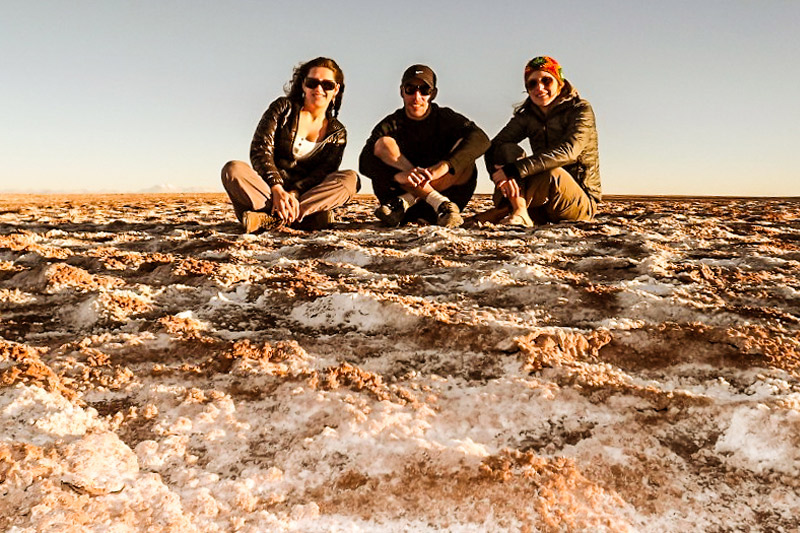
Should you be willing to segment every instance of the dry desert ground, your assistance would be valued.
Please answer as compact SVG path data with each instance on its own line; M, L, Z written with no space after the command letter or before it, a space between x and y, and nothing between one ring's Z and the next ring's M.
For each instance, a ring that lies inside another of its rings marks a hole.
M800 199L608 197L595 222L554 224L530 230L487 225L464 229L416 226L386 230L373 221L374 198L364 196L340 214L335 228L310 234L290 229L243 236L224 195L0 196L0 532L407 532L489 532L630 531L661 532L798 531L800 480ZM488 207L487 197L472 202L471 212Z

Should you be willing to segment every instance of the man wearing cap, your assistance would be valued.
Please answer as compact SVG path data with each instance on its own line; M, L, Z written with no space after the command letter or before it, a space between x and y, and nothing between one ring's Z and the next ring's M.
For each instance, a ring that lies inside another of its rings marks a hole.
M421 220L447 227L459 227L463 222L460 212L469 202L477 184L477 170L475 162L491 145L487 136L475 123L449 108L439 106L433 102L437 94L436 75L428 66L418 64L410 67L403 73L400 90L404 105L375 126L361 153L359 171L372 180L374 192L381 204L375 212L376 217L391 228L410 221Z

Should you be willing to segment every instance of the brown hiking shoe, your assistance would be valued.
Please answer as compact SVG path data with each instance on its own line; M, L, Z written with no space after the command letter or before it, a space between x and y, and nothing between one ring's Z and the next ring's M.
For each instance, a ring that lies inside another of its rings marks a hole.
M402 222L408 208L406 203L401 197L396 197L386 204L382 204L376 209L374 213L376 217L389 227L398 227Z
M282 225L282 220L279 218L269 213L252 211L245 211L242 217L242 225L245 233L253 233L259 230L263 230L276 229Z
M326 229L336 222L336 218L333 210L325 210L315 214L314 217L313 222L317 229Z
M452 201L446 201L440 205L437 211L437 224L440 226L453 228L460 227L463 223L463 219L461 216L458 206Z
M336 221L336 218L333 210L324 210L315 213L305 218L300 223L296 223L293 227L297 227L299 229L307 231L322 230L330 228Z

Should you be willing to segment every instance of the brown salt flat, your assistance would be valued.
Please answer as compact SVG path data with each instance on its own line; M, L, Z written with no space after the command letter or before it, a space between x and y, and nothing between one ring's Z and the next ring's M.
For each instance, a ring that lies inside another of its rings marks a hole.
M335 228L315 234L290 229L243 237L224 194L168 194L160 195L6 195L0 199L0 519L0 529L90 531L112 522L123 531L331 530L341 526L366 531L797 531L800 436L800 198L606 197L596 222L555 224L528 230L489 225L457 230L416 226L390 231L374 221L375 197L361 196L339 214ZM485 194L470 202L467 217L491 206Z

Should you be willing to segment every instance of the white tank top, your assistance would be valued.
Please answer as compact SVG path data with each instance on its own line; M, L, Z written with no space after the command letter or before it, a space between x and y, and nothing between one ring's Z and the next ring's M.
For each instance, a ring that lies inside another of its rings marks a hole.
M310 156L318 147L321 143L306 140L298 135L295 139L293 146L293 154L296 160L304 159Z

